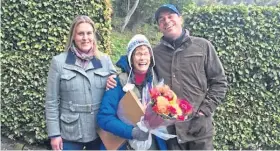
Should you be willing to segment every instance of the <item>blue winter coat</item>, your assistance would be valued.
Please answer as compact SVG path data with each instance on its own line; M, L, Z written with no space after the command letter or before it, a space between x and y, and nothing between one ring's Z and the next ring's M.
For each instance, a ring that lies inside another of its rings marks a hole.
M117 111L119 102L124 95L126 93L122 90L122 86L118 77L116 79L117 83L116 87L105 92L103 97L99 111L97 115L97 122L100 128L104 129L106 131L110 132L115 135L119 136L126 139L133 139L132 136L132 130L134 126L133 125L129 125L121 121L117 116ZM127 57L126 56L122 56L116 65L122 69L122 72L129 72L130 68L127 61ZM157 144L160 150L167 150L166 142L163 140L155 136ZM119 148L119 150L125 150L126 146L124 145ZM102 150L106 149L103 143L102 142L101 148ZM152 79L152 77L148 77L148 81Z

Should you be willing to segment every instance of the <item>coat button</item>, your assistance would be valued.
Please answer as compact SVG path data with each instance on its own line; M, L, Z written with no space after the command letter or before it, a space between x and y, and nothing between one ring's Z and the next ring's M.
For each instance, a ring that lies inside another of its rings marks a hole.
M174 73L173 76L174 79L176 77Z

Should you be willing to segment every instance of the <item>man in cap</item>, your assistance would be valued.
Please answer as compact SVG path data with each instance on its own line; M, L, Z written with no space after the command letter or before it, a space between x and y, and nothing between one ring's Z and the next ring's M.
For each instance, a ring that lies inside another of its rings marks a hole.
M177 123L173 126L168 127L169 133L177 134L177 138L167 140L168 148L174 150L213 150L213 140L214 130L212 117L215 110L225 96L227 89L227 82L224 70L213 45L207 40L202 38L190 36L188 30L183 29L183 19L177 8L171 4L165 4L158 8L155 14L155 18L159 29L163 34L159 44L153 49L156 64L155 68L158 76L164 79L166 84L170 86L173 91L177 94L179 98L183 98L189 100L192 104L194 108L194 115L192 119Z

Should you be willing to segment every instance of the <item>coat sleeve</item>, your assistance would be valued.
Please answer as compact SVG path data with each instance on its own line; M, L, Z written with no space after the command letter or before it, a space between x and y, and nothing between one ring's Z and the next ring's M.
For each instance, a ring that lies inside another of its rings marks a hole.
M132 139L132 132L133 126L131 125L126 124L120 120L117 116L117 112L118 106L120 100L124 94L122 90L121 83L120 85L119 79L115 79L117 80L117 85L115 88L105 91L104 95L102 99L101 104L99 111L97 115L97 122L99 126L100 127L106 131L113 133L115 135L128 139Z
M45 108L46 122L48 135L49 137L56 136L60 135L59 115L59 92L60 80L60 76L58 62L57 62L54 57L51 62L51 63L48 74L46 92L45 104Z
M227 82L224 70L221 62L213 46L210 42L208 42L207 53L207 55L205 61L205 70L207 78L208 88L205 99L202 103L199 109L201 111L207 116L211 115L222 101L222 99L224 99L227 89Z
M107 56L107 61L109 65L109 70L111 74L116 74L116 70L111 60L110 56Z

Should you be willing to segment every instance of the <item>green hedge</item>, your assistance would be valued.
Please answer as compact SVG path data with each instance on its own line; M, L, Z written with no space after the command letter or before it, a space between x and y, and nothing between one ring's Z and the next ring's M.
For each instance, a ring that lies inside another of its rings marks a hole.
M1 8L1 81L1 134L13 138L24 139L30 143L43 141L47 138L44 114L44 104L46 80L50 60L54 55L59 53L64 50L71 23L75 16L83 14L89 16L94 20L98 33L98 37L100 40L99 50L109 52L111 48L109 37L111 29L111 6L109 0L79 0L75 1L69 0L41 1L31 0L25 1L17 0L11 1L3 1Z
M225 68L230 88L225 101L226 103L219 107L215 115L215 122L217 134L215 138L215 149L280 149L280 101L279 97L280 83L280 12L279 7L254 7L236 6L230 7L212 6L192 9L188 8L184 10L185 26L190 29L192 35L200 36L210 40L216 48ZM50 58L63 50L71 21L76 15L81 14L89 15L96 23L99 33L101 51L111 52L109 36L110 32L111 15L110 2L97 0L93 1L87 0L72 1L68 0L60 0L48 2L22 1L17 1L3 1L1 8L1 56L1 133L12 138L20 138L30 142L39 142L46 139L44 112L44 103L46 79Z
M229 83L229 90L224 104L219 108L215 114L215 125L217 134L215 138L215 143L216 149L280 149L280 53L280 7L257 7L235 6L228 7L224 6L210 7L206 7L191 9L185 9L184 17L185 19L185 26L190 30L192 35L203 37L210 40L216 48L225 68Z

